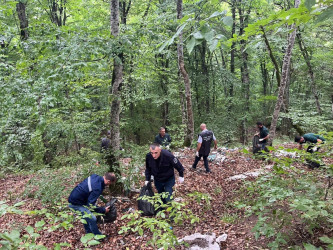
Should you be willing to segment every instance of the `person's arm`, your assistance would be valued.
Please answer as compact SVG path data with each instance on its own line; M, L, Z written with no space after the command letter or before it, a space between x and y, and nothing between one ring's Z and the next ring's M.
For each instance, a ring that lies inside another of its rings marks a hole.
M94 207L96 206L96 202L100 195L101 195L102 191L103 190L97 189L93 189L93 190L90 194L88 198L88 206L92 206ZM105 213L106 211L104 207L96 207L94 210L95 212L100 213Z
M160 143L158 140L158 136L159 135L155 136L154 143Z
M146 157L146 164L145 175L146 181L150 181L151 179L151 167L149 163L148 154Z
M201 147L202 143L199 143L198 141L197 146L197 150L196 150L198 153Z
M183 171L184 173L184 169L182 165L179 160L175 157L174 157L172 158L171 159L171 165L179 172L179 176L183 178L184 176Z
M217 147L217 140L214 140L214 148L216 151Z

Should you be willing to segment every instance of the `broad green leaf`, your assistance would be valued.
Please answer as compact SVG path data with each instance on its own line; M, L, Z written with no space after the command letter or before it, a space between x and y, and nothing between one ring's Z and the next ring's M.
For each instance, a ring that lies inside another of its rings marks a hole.
M191 54L191 53L193 49L196 44L196 40L193 36L187 43L186 46L189 54Z
M213 39L209 45L209 48L210 52L213 52L216 48L218 44L219 41L217 39Z
M42 221L39 221L35 223L35 227L41 227L45 225L45 221L44 220L40 220Z
M305 5L308 10L311 11L311 10L313 6L316 2L316 0L305 0Z
M196 40L200 40L204 38L200 31L198 31L194 33L193 36Z
M81 237L80 241L84 244L86 244L89 240L93 239L95 235L91 233L87 233L89 234L85 234L85 235Z
M89 244L91 246L100 244L100 241L94 240L92 240L88 242L88 246Z
M326 236L321 237L319 239L323 242L327 244L333 244L333 238L330 238Z
M329 18L333 16L333 6L331 6L329 7L320 14L317 18L316 23L322 22Z
M230 16L226 16L222 18L223 23L227 26L230 26L230 28L233 24L233 18Z

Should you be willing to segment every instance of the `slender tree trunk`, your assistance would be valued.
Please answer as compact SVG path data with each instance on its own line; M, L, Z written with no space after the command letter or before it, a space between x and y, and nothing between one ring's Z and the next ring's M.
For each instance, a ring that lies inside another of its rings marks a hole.
M295 24L291 24L291 29L293 30L291 34L289 35L287 48L284 56L282 68L282 76L280 85L278 93L278 97L272 117L272 120L270 130L270 135L269 139L271 144L273 142L276 133L276 129L277 123L279 116L280 110L283 103L285 89L288 82L289 73L290 67L290 63L292 54L292 50L294 46L296 34L296 28ZM295 0L295 8L299 8L300 0Z
M235 72L235 46L236 46L235 42L232 42L230 54L230 71L233 75ZM232 4L231 8L232 16L233 20L231 37L233 37L236 31L236 0L235 0L231 2L233 3ZM233 95L233 85L231 81L230 83L229 90L229 94L231 98Z
M188 146L191 145L193 139L194 133L194 127L193 112L192 108L191 89L191 85L189 77L187 72L185 68L183 52L183 44L182 31L179 35L179 41L177 47L178 62L179 70L184 81L185 87L186 106L187 110L187 131L185 140L184 145ZM177 19L181 19L182 17L182 0L177 0Z
M205 109L205 113L209 113L210 111L210 89L209 76L209 72L208 67L206 61L206 44L207 43L203 42L201 48L199 50L201 54L200 59L201 57L201 67L202 73L204 80L203 82L205 91L204 97L205 99L204 103Z
M120 117L121 95L121 87L123 80L123 55L119 54L114 60L113 68L112 85L111 92L112 96L111 111L110 119L111 143L112 161L109 163L110 167L110 171L114 171L113 166L119 159L117 152L119 151L120 145L120 130L119 125ZM119 0L111 0L110 4L111 12L111 35L116 38L119 34Z
M22 2L18 2L16 5L16 9L18 17L20 24L20 35L22 40L27 40L29 36L28 29L28 20L26 14L26 4Z
M311 62L309 54L303 40L300 32L298 32L296 36L297 36L297 39L299 47L302 53L302 55L306 63L308 68L308 72L311 80L311 86L312 92L314 96L317 110L320 116L322 114L321 105L320 107L319 99L317 91L316 83L314 73Z
M241 136L244 144L247 142L247 114L249 114L250 108L249 98L250 96L250 81L248 67L248 55L245 48L246 44L246 41L242 39L240 42L241 46L242 64L241 69L244 94L245 103L244 108L244 115L245 113L242 123L242 134ZM242 8L242 0L239 0L239 7L238 5L239 17L240 23L239 36L242 36L244 33L244 29L247 25L246 20L248 20L244 18L244 14Z
M276 78L278 87L281 81L280 69L277 61L274 55L269 42L268 40L264 29L262 25L261 28L261 29L263 33L263 37L266 45L266 47L269 53L269 55L274 66L276 73Z

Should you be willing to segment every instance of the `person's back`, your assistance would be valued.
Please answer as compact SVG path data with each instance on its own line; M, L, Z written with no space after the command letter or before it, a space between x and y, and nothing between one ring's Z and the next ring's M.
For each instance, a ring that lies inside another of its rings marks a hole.
M211 144L213 140L213 132L208 130L204 130L206 131L202 131L199 135L202 139L202 143L200 148L199 153L200 154L204 156L208 156L210 152Z
M306 133L308 134L304 134L303 137L305 139L304 143L307 142L313 143L317 143L318 139L322 141L325 141L325 139L319 135L312 133Z

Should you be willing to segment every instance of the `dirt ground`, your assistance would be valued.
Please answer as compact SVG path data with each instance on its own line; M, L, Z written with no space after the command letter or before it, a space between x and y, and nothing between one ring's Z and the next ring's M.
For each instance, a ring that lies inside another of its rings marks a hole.
M174 197L177 198L181 197L185 201L189 199L187 195L195 191L211 195L211 204L208 208L203 204L199 204L195 202L190 202L188 206L196 216L200 217L200 222L194 226L187 224L180 226L173 226L174 233L179 238L195 233L207 234L215 233L217 237L225 233L228 235L226 242L221 243L221 249L267 249L267 240L263 238L255 240L254 235L251 231L256 222L256 216L247 217L240 211L234 208L233 203L237 198L242 187L242 180L227 180L229 177L259 169L266 167L270 163L257 159L253 159L250 155L244 154L236 150L224 150L220 152L227 158L222 162L210 161L210 167L213 172L209 174L205 173L202 160L199 163L196 171L192 171L191 166L194 160L194 151L188 149L179 152L179 158L185 169L184 175L185 181L183 184L176 184L175 188ZM100 228L103 233L111 236L108 241L102 243L93 249L154 249L150 246L145 244L149 239L150 233L145 231L143 237L135 233L123 235L117 233L125 223L121 218L129 208L137 209L136 200L138 194L134 194L130 199L123 199L120 197L117 204L118 218L114 223L100 226ZM81 223L77 222L74 229L66 230L59 230L52 232L43 231L38 239L38 242L52 249L54 243L67 242L71 244L70 249L83 249L80 239L84 233L84 229ZM17 175L10 175L0 179L0 200L5 201L9 204L14 204L20 201L19 194L23 192L26 184L32 177L32 175L21 176ZM2 232L17 228L23 229L28 225L33 226L38 218L25 214L21 215L8 213L0 218L0 231ZM25 203L20 209L26 211L40 209L43 207L39 200L26 198ZM284 147L295 147L291 144Z

